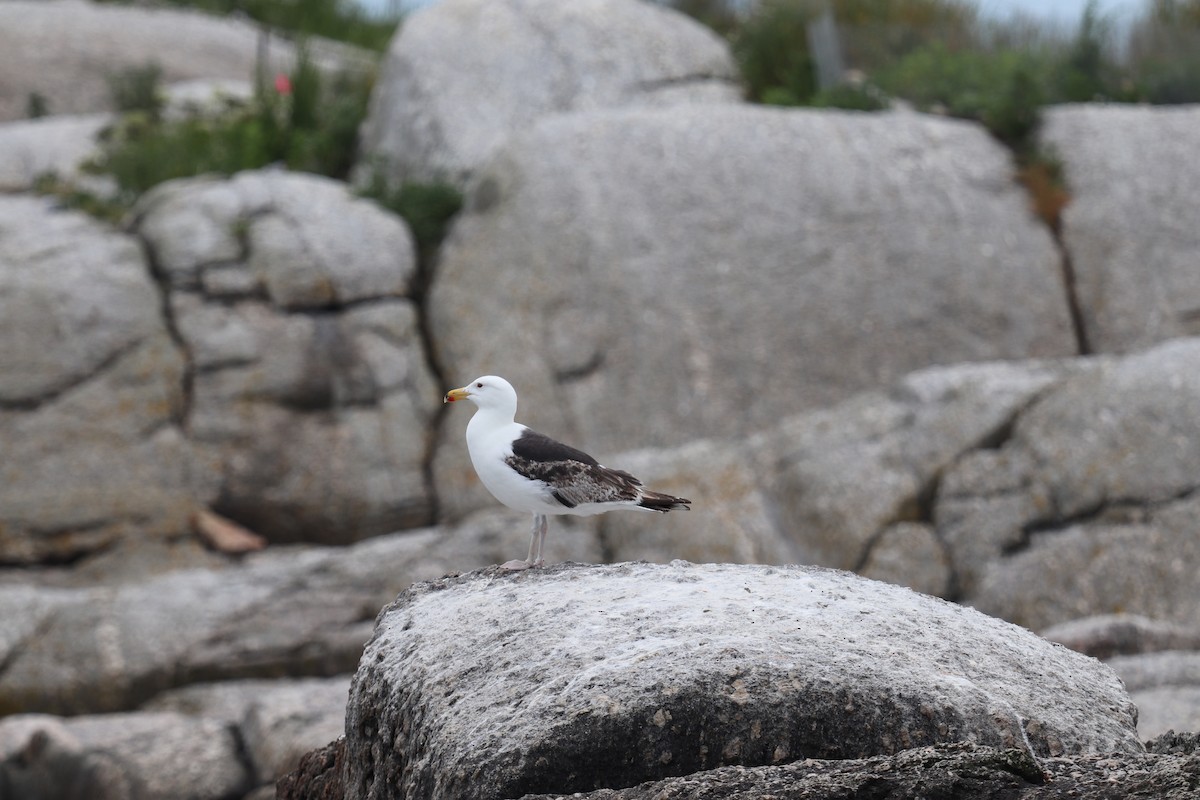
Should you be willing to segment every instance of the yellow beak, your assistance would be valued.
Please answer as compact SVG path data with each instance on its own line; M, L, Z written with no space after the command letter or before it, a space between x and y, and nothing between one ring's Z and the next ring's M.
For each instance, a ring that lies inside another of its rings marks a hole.
M463 387L450 390L444 397L444 403L448 403L466 399L468 396L467 387Z

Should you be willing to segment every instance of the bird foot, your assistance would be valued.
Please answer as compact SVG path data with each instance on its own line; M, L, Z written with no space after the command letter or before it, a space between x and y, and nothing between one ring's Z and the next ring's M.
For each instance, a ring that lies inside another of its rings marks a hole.
M535 565L523 560L512 560L500 565L500 568L505 570L516 571L527 569Z

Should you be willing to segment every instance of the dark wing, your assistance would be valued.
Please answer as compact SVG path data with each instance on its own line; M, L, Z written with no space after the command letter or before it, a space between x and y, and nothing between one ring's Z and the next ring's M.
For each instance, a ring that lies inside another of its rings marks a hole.
M505 460L509 466L525 477L545 483L556 500L567 508L573 508L583 503L638 501L641 482L628 473L603 467L590 455L527 428L513 444L513 455Z
M583 452L530 429L526 429L512 444L514 457L534 462L547 463L551 462L574 461L589 465L599 464L593 457Z

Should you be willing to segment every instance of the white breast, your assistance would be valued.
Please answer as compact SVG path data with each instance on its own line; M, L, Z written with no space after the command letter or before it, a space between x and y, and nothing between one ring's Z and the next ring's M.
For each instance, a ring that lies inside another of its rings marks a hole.
M505 463L505 459L512 455L512 443L526 428L518 423L509 423L497 426L489 425L485 415L477 412L468 423L466 437L469 454L478 477L491 494L504 505L524 512L560 514L567 510L554 499L543 483L525 478L513 470Z

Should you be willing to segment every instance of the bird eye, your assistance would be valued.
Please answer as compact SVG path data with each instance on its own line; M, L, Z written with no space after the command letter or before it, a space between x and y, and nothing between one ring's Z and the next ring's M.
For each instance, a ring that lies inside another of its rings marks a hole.
M477 382L476 387L477 388L483 388L483 383L481 382Z

